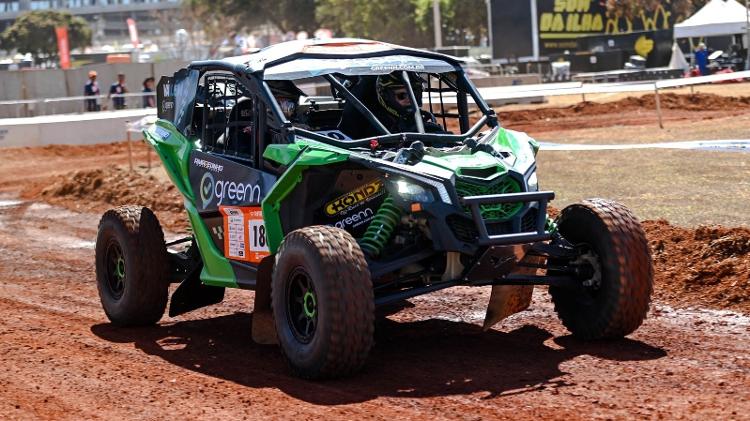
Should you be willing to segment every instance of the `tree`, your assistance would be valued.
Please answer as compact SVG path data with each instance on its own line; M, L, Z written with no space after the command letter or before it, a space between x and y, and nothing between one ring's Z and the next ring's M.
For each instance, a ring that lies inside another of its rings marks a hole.
M658 0L607 0L606 4L608 12L615 16L633 17L641 10L647 10L652 11L665 1ZM706 4L710 0L667 0L666 3L671 3L672 8L672 12L675 18L675 22L679 22L690 16Z
M0 36L0 48L10 51L15 50L21 53L30 53L38 58L43 57L48 60L56 60L58 54L55 27L68 27L68 38L70 49L81 48L91 45L91 38L92 32L87 22L82 18L74 16L67 12L61 12L50 10L29 12L18 17Z
M316 15L321 25L333 29L340 35L370 38L419 47L432 46L434 42L433 9L433 0L383 0L379 1L361 0L318 0L316 11ZM487 24L486 5L484 0L440 0L442 32L445 43L456 45L477 45L482 36L487 35Z
M230 32L238 30L240 25L241 20L233 11L237 6L234 0L188 0L183 2L183 15L188 23L195 24L202 29L206 39L211 46L212 51L216 50L221 42L229 36Z
M337 35L368 38L418 47L428 46L432 44L432 33L428 32L425 27L417 24L415 17L419 0L381 0L377 1L365 0L317 0L316 17L321 26L332 29Z
M488 35L487 24L487 10L485 0L440 0L440 9L444 42L449 45L478 45L482 37ZM433 34L433 0L416 0L415 20L422 30L428 33Z
M200 21L205 27L221 27L224 33L246 29L251 29L268 23L272 24L284 32L292 31L297 32L302 30L313 32L317 27L315 19L315 0L189 0L182 2L190 14Z

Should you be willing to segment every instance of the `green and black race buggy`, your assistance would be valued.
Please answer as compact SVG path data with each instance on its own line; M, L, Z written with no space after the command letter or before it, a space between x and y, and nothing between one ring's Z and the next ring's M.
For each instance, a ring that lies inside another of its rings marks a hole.
M584 339L613 338L630 334L642 323L648 308L654 274L647 242L638 220L622 205L598 198L566 207L554 221L547 216L547 205L555 193L538 189L535 159L539 144L523 133L502 128L454 57L367 40L340 39L324 41L297 41L276 45L245 56L193 63L159 82L157 90L158 122L143 133L183 197L192 232L185 238L165 244L163 232L151 209L130 205L107 211L100 221L96 247L96 270L100 297L107 316L116 326L154 325L166 310L170 283L181 283L171 296L170 317L222 301L226 287L255 290L252 336L259 343L278 343L294 374L307 378L328 378L352 374L363 365L372 346L376 307L402 303L405 299L455 286L492 286L484 328L528 307L534 285L547 285L557 313L571 334ZM372 93L380 76L400 77L413 109L407 129L393 131L378 116ZM363 138L359 129L374 133Z

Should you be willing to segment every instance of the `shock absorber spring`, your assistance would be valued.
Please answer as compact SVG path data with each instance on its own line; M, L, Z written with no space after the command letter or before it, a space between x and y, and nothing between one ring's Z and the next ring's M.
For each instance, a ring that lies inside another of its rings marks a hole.
M380 254L390 238L401 217L401 210L395 205L391 196L387 196L381 205L373 219L370 223L363 236L359 241L360 246L367 255L374 257Z

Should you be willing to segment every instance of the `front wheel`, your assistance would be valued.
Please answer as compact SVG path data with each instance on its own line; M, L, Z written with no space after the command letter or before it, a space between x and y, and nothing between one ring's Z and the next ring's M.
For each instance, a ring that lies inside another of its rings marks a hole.
M349 375L356 371L364 364L373 343L374 323L374 298L368 265L359 246L350 234L341 229L325 226L312 226L296 230L287 235L279 249L272 277L272 305L278 339L282 352L295 375L310 379L332 378Z
M630 334L641 325L646 316L653 287L653 269L651 257L644 231L635 216L624 205L603 199L590 199L564 208L558 218L557 223L560 235L578 250L580 255L573 263L579 266L587 266L589 275L580 288L575 289L550 286L549 291L557 313L565 327L575 336L585 339L616 338Z

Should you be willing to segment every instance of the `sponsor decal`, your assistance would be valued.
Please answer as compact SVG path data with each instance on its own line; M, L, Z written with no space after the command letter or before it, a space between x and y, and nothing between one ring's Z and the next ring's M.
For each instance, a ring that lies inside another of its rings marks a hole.
M259 184L243 183L218 179L218 181L211 172L205 172L202 177L199 186L199 190L202 206L204 210L216 199L219 207L227 200L231 202L245 202L260 203L261 199L261 188Z
M224 256L230 259L244 261L252 263L257 263L270 254L267 242L265 227L260 207L229 207L223 206L219 208L223 216L223 232L227 234L224 237Z
M388 72L397 71L424 71L425 67L424 65L415 63L401 63L399 64L373 65L371 68L372 71L390 71Z
M327 203L324 208L325 212L328 216L341 215L345 214L358 205L385 192L383 183L380 179L376 179Z
M223 240L224 238L224 233L223 226L215 226L211 228L212 232L219 240Z
M174 108L174 101L172 100L167 100L165 99L162 103L162 112L167 113L173 110Z
M224 166L216 163L199 158L195 157L193 161L193 164L199 167L215 172L222 172L224 167Z
M170 131L159 126L155 126L155 131L158 136L163 140L165 140L171 136L171 132Z
M356 228L370 221L374 218L374 211L370 208L365 208L365 209L358 211L353 212L351 215L344 218L334 223L333 226L343 229L352 228Z
M316 133L339 140L352 140L351 138L342 132L338 130L324 130L320 131L316 131Z

